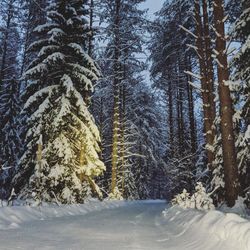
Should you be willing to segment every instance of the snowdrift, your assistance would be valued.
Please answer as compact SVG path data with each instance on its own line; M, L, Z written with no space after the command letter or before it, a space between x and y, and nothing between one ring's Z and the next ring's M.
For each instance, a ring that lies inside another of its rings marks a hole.
M155 230L159 230L159 239L151 238L160 244L164 244L164 249L179 250L250 250L250 221L234 213L230 212L225 213L217 210L204 211L200 211L196 209L183 209L177 206L169 207L161 215L158 209L152 211L152 207L157 205L156 201L105 201L101 202L92 200L85 204L81 205L72 205L54 206L50 205L37 207L25 206L0 207L0 230L5 230L18 228L23 226L20 224L39 220L46 220L59 217L85 215L91 212L98 211L126 206L131 206L130 213L135 209L136 221L132 221L134 226L138 223L139 231L143 223L137 220L142 215L139 208L141 207L146 214L148 209L148 214L153 216L154 225L149 225L149 231L146 230L147 234L155 226ZM148 208L144 203L152 203ZM161 210L164 206L161 200ZM157 214L151 214L157 210ZM146 234L148 238L151 235ZM138 211L140 215L136 215ZM128 213L128 218L130 218Z
M21 223L27 222L35 220L44 220L49 218L69 216L83 215L95 211L99 211L105 209L109 209L116 208L122 206L128 205L130 203L123 201L102 201L104 202L96 201L89 201L88 203L80 205L64 205L60 206L54 205L41 206L37 207L27 206L18 206L4 207L0 207L0 230L5 230L17 228L19 227Z
M207 212L200 211L193 209L185 209L175 206L163 211L165 223L172 223L174 228L177 224L179 229L173 233L179 236L183 241L183 249L204 249L202 250L209 249L227 250L224 246L225 242L227 243L229 249L246 250L250 250L250 221L241 217L234 213L224 213L220 211L216 210L211 210ZM192 244L184 247L185 243L192 237L196 239ZM223 243L223 247L219 246Z

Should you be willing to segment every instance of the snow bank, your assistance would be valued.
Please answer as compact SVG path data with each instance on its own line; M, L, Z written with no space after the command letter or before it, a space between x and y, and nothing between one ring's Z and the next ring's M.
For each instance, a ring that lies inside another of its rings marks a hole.
M199 211L192 209L187 209L185 210L179 207L175 206L167 209L163 212L166 222L167 223L171 222L171 223L179 225L180 231L179 233L185 238L193 237L191 235L196 235L200 248L202 241L203 249L227 249L219 246L222 242L226 242L231 249L250 250L250 221L241 217L234 213L224 213L220 211L215 210L211 210L207 212ZM197 249L194 246L193 249Z
M35 207L27 206L18 206L4 207L0 207L0 230L5 230L12 229L20 227L21 223L27 222L35 220L44 220L49 218L69 216L82 215L95 211L99 211L105 209L110 209L119 207L131 204L131 202L121 201L105 201L101 202L92 200L85 204L79 205L62 205L64 206L51 205Z

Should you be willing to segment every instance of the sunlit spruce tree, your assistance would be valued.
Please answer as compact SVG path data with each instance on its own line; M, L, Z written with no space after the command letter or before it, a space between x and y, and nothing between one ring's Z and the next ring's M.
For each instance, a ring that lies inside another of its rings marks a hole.
M92 82L97 80L99 73L94 62L85 52L89 29L87 19L86 0L57 0L47 9L48 19L46 24L38 26L35 31L40 34L43 39L34 42L29 49L38 52L38 56L33 60L23 77L28 80L28 91L32 94L25 103L24 111L27 115L27 123L29 127L26 137L26 150L20 160L20 165L14 180L16 190L21 198L31 198L37 201L42 201L68 203L82 203L91 187L95 192L100 192L92 178L101 174L105 168L103 163L99 160L98 152L99 132L83 98L86 92L93 90Z

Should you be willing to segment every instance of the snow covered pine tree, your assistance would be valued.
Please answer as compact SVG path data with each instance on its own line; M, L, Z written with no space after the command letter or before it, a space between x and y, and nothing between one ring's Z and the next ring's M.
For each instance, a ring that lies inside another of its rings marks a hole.
M48 20L46 24L38 26L35 31L41 34L47 34L47 38L36 41L30 46L30 50L39 52L25 73L24 78L28 80L28 91L33 92L25 104L24 111L27 115L27 121L29 128L27 132L26 150L20 160L20 165L14 180L14 184L17 192L21 198L30 198L38 202L44 201L66 203L82 203L90 188L100 196L100 191L93 179L105 170L105 166L98 156L99 146L99 133L92 117L88 110L83 98L85 92L93 89L92 81L97 80L99 73L93 60L85 53L89 30L88 23L85 17L87 13L85 0L56 0L54 4L50 5L47 11L48 15Z

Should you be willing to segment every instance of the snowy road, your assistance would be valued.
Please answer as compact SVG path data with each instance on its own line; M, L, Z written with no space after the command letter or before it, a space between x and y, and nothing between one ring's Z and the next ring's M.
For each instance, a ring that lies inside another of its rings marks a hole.
M26 250L46 250L50 249L67 250L121 250L125 249L134 250L167 250L207 249L220 250L224 249L228 250L239 249L221 239L211 239L199 232L185 232L184 227L173 221L166 222L163 217L162 212L167 206L165 202L150 202L134 203L116 208L92 212L84 215L71 216L26 222L22 223L19 228L0 231L0 250L8 250L21 249Z

